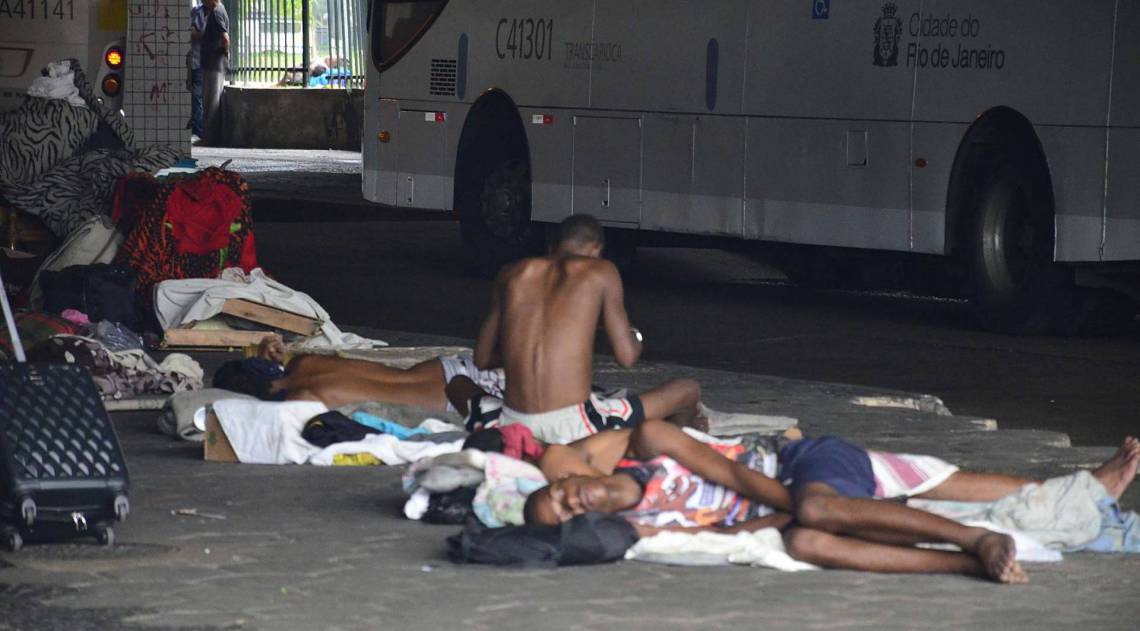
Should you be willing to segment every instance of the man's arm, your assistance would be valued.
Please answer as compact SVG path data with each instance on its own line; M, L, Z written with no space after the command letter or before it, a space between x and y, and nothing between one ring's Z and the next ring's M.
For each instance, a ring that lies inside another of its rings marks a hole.
M630 429L615 429L597 433L565 445L549 445L540 459L538 465L549 481L577 475L600 476L612 474L617 464L628 452L631 433Z
M646 420L631 435L631 449L639 458L648 459L664 453L669 456L702 478L733 490L748 498L780 511L789 511L791 507L790 493L780 482L727 458L709 446L685 434L683 430L663 420Z
M626 368L633 367L640 355L643 345L636 337L630 324L624 304L624 290L620 276L615 266L607 261L602 261L602 313L603 323L617 363Z
M493 286L490 310L482 325L475 345L473 358L477 367L482 370L487 370L502 367L501 353L499 351L499 332L501 317L501 301L506 274L509 268L505 268L498 275Z

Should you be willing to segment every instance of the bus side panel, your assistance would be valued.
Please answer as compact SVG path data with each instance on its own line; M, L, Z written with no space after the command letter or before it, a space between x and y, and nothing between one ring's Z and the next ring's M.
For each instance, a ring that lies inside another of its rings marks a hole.
M451 210L453 204L454 166L457 139L466 110L455 105L447 106L439 103L401 100L398 104L398 138L393 134L396 156L397 176L395 205L399 207Z
M934 254L946 254L947 204L948 188L958 147L969 128L968 124L932 123L916 123L913 128L913 160L925 160L926 167L912 169L912 217L911 238L914 252Z
M520 108L530 152L532 191L532 220L548 222L559 222L570 214L572 203L571 185L573 140L573 116L568 112L544 109ZM546 116L550 116L550 124L544 124Z
M93 57L102 53L89 51L88 41L91 34L89 26L92 10L96 3L85 0L77 0L60 6L58 12L50 10L46 16L42 13L44 3L21 2L19 12L12 12L14 3L3 3L7 10L0 13L0 112L15 108L19 105L31 84L48 63L67 58L77 58L93 80L95 75L90 70Z
M743 143L745 124L743 118L658 115L651 115L644 118L645 140L644 163L645 174L642 228L741 237L743 233L743 172L744 156Z
M892 59L888 53L877 66L875 28L884 12L885 6L880 2L831 3L829 19L812 19L811 3L769 0L751 3L748 15L748 60L743 111L749 115L794 117L798 118L910 120L914 70L905 67L903 58ZM920 2L916 0L901 0L890 5L897 5L897 15L918 11ZM887 44L893 43L897 23L889 20L880 39Z
M591 106L596 108L652 111L740 113L743 84L745 21L740 18L747 13L749 2L742 0L711 2L694 2L682 0L636 0L625 2L598 2L591 85Z
M1000 2L989 0L925 0L922 12L902 15L904 34L900 41L899 66L917 71L914 115L917 120L968 122L994 106L1007 106L1024 114L1035 126L1050 125L1104 126L1105 122L1111 52L1114 0L1023 0Z
M748 113L745 230L747 237L814 244L910 250L909 182L911 101L913 90L913 70L902 65L893 46L902 33L894 16L919 10L920 2L912 0L895 3L832 4L828 18L814 20L810 5L775 1L752 3L748 18L748 68L743 109Z
M1104 128L1045 127L1035 126L1050 169L1054 194L1056 239L1055 260L1063 262L1091 262L1100 260L1103 234L1104 179L1105 175Z
M362 141L363 187L363 196L370 201L396 206L396 184L398 176L397 147L401 139L400 130L398 126L398 101L391 99L366 98L364 130ZM376 135L382 130L387 131L395 142L387 143L380 143ZM375 74L370 74L369 81L374 81Z
M909 206L907 160L910 139L909 124L862 121L785 120L750 118L747 124L748 153L746 171L747 194L745 212L745 235L752 238L810 244L906 251L910 248Z
M525 5L504 0L485 2L450 2L427 32L400 60L380 75L380 93L385 97L431 101L452 101L456 98L430 94L432 59L457 59L463 34L468 37L465 102L472 103L485 90L496 87L507 93L520 105L588 106L589 63L566 59L567 44L591 41L593 13L592 3L570 2L544 2Z
M1140 2L1120 2L1117 27L1115 63L1109 144L1109 164L1107 202L1107 234L1104 251L1104 260L1140 260L1140 85L1136 80L1140 75L1140 39L1136 36L1140 31Z

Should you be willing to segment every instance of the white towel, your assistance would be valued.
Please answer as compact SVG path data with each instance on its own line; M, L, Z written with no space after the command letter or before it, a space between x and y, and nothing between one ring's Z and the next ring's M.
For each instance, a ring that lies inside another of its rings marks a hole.
M665 531L653 536L640 539L635 545L626 552L625 559L675 565L718 565L737 564L778 569L784 571L795 571L819 569L814 565L795 560L787 554L780 532L774 528L766 528L752 532L739 532L732 534L709 532L690 533Z

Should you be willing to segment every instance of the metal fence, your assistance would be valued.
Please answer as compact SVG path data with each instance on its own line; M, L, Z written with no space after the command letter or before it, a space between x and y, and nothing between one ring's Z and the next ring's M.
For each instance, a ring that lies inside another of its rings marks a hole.
M362 88L364 79L366 58L366 20L369 0L223 0L231 17L230 34L231 38L230 81L239 83L328 88Z

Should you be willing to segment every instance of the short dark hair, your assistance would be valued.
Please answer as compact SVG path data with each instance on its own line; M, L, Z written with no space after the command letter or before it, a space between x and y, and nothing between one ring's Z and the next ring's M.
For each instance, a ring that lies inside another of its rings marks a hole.
M604 247L605 242L604 230L596 218L587 214L572 215L561 222L558 232L558 243L574 242L584 245L595 243Z
M533 491L525 500L523 509L524 523L528 525L534 525L539 524L537 512L540 499L549 493L549 485Z

